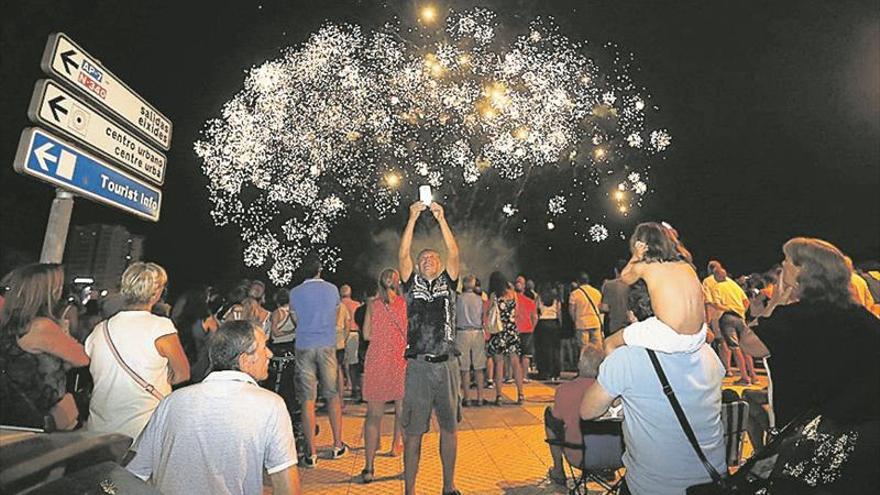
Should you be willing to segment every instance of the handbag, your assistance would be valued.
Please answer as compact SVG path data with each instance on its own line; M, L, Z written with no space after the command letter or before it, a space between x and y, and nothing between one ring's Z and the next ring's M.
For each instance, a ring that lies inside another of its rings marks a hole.
M503 331L504 327L497 298L493 294L487 314L486 330L490 335L494 335Z
M141 387L155 398L160 401L164 398L164 395L160 392L151 384L145 380L132 369L127 364L122 358L113 342L109 332L109 320L104 320L102 327L103 334L111 352L118 363L129 376Z

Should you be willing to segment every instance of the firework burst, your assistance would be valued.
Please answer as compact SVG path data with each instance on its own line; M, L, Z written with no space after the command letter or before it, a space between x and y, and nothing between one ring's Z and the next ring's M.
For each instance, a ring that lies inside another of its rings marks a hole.
M649 95L632 81L620 56L613 53L609 67L599 67L586 43L573 42L561 34L552 20L537 19L524 34L507 43L499 39L497 15L487 9L450 14L440 32L427 34L390 24L372 33L350 25L327 24L300 46L285 49L280 56L249 70L242 90L223 106L220 117L207 123L202 139L193 145L208 179L215 223L237 225L245 242L244 264L264 267L275 284L287 283L305 255L315 251L332 265L341 255L332 238L339 220L354 211L378 222L395 212L420 184L429 184L459 222L494 226L501 235L511 233L508 227L531 203L543 205L538 214L548 218L569 215L568 223L597 242L607 238L607 229L588 220L586 208L596 209L595 192L609 184L626 183L639 199L646 193L649 164L672 143L666 130L648 128ZM547 177L555 190L530 187L540 177Z

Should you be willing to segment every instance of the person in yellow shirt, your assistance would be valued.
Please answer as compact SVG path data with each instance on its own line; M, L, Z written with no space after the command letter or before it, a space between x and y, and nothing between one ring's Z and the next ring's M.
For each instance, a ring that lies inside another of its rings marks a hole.
M742 288L733 280L727 277L726 269L718 267L715 271L714 276L716 283L710 293L710 299L706 301L720 314L719 326L727 346L738 366L741 378L735 385L749 385L757 380L753 361L745 356L739 346L739 339L745 329L745 316L748 305L748 299ZM729 356L725 360L729 361Z
M602 300L601 292L589 284L590 280L589 275L585 272L580 272L578 279L578 287L572 290L569 299L569 311L576 330L577 342L582 349L584 345L595 345L602 349L604 338L601 330L602 324L598 310Z
M717 282L714 276L716 270L723 267L719 261L715 260L709 260L707 267L707 271L708 275L702 280L702 284L704 288L704 291L711 291L717 283Z

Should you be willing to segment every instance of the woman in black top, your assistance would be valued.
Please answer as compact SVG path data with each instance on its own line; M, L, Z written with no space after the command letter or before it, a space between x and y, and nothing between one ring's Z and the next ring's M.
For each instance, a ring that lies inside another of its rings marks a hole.
M88 366L89 360L82 345L63 330L56 315L61 302L64 275L60 264L30 264L14 270L2 281L10 286L0 317L0 424L41 428L47 431L73 429L77 424L78 410L72 394L66 392L66 371L72 367Z
M873 464L880 453L877 424L880 420L880 321L855 302L850 285L851 273L840 250L828 242L810 238L793 238L782 247L785 255L781 279L759 321L754 332L746 330L741 341L742 349L755 357L768 357L773 384L774 406L777 426L782 427L806 411L811 411L857 434L856 442L838 452L837 459L825 464L815 455L818 484L843 490L842 483L863 493L877 493L865 487L878 485ZM809 477L809 470L803 469L802 476Z

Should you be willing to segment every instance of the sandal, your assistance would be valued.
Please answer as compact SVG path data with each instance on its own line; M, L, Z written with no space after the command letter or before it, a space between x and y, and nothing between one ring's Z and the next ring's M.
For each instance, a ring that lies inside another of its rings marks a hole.
M361 473L362 482L363 484L367 484L371 483L374 479L374 469L363 469Z
M523 394L519 394L516 403L517 405L521 405L524 403L525 399L524 395Z
M403 453L404 447L402 444L397 446L392 446L388 453L389 457L398 457Z

